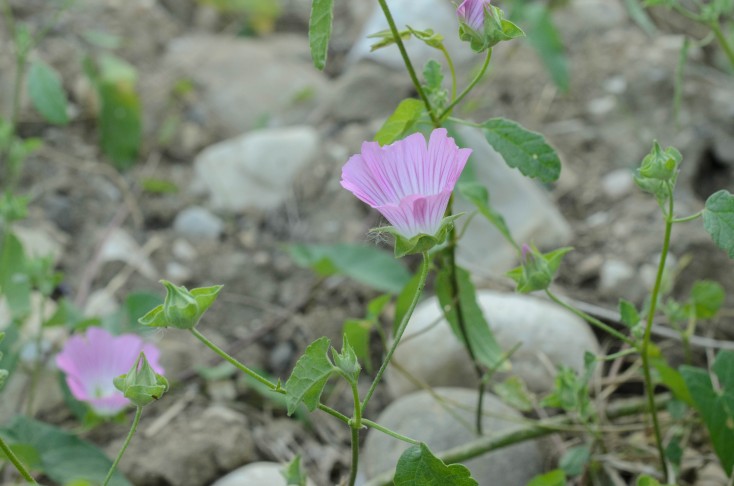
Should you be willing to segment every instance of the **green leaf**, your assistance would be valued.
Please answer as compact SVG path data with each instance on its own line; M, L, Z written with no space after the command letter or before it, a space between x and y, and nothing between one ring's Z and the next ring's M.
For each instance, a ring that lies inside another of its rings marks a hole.
M343 329L343 333L346 339L351 343L352 349L359 361L363 362L368 371L371 371L371 364L369 348L370 332L375 325L372 321L365 319L349 319L344 322Z
M394 480L394 486L477 486L478 484L471 476L469 469L462 465L458 464L447 465L437 457L433 455L426 445L422 443L410 447L402 454L397 465Z
M421 116L425 108L423 102L419 100L411 98L407 98L400 102L395 110L385 122L375 135L375 141L384 146L393 142L399 139L405 134L412 129Z
M324 69L328 52L328 46L332 30L333 16L333 0L313 0L309 24L309 41L313 62L315 67L320 70Z
M549 72L556 86L564 92L568 90L570 82L568 63L562 39L552 20L549 9L544 4L524 4L522 15L526 29L528 40Z
M640 323L641 319L639 314L635 306L630 302L622 298L619 303L620 319L622 323L626 326L631 329L635 327Z
M561 469L556 469L544 474L536 476L528 482L527 486L566 486L567 482L565 472Z
M165 179L150 178L146 178L141 181L142 189L146 192L154 194L173 194L179 192L179 187L174 183L170 181Z
M30 311L31 282L26 271L27 262L21 242L15 235L6 230L2 238L2 246L0 246L0 293L5 299L13 319L23 319Z
M471 281L471 275L466 269L456 266L456 282L453 282L448 268L442 269L436 277L435 290L441 306L454 334L466 345L470 348L476 360L491 369L495 369L503 363L503 353L492 332L482 310L477 303L475 287ZM468 340L467 344L462 334L459 325L455 302L453 300L453 291L454 283L457 285L456 293L462 310L462 315Z
M334 366L340 370L343 374L342 376L348 380L351 384L356 385L361 371L361 367L357 356L354 350L350 344L346 333L343 338L342 352L340 354L332 347L332 356L334 360Z
M30 98L34 106L43 117L51 123L59 125L64 125L68 123L67 106L67 98L60 78L58 74L53 68L39 60L33 62L28 73L28 78L27 85Z
M651 476L644 475L642 476L641 476L637 479L636 486L661 486L661 483Z
M559 466L567 475L572 477L581 475L585 471L586 467L590 460L591 456L591 451L588 445L584 444L570 448L564 453L559 462Z
M17 416L9 425L0 429L0 433L12 446L23 445L32 447L37 453L40 460L39 469L55 483L68 483L76 481L88 481L94 484L101 484L112 462L102 451L93 445L59 428L22 416ZM109 484L115 486L127 486L131 485L120 472L116 471Z
M408 310L413 299L417 291L418 286L420 282L420 273L416 272L409 280L401 291L396 299L395 306L395 314L393 323L392 334L394 336L399 326Z
M696 317L700 319L709 319L714 317L718 312L725 300L725 293L723 287L715 281L696 281L691 291L690 304Z
M528 177L535 178L545 183L553 182L558 179L561 169L561 162L554 148L550 146L542 135L528 130L517 123L503 118L494 118L482 123L482 130L487 141L503 158L510 167L519 169L521 173Z
M711 378L706 370L689 366L681 366L680 371L693 399L694 404L707 428L715 451L727 476L731 475L734 468L734 351L720 351L712 367L712 371L718 377L718 385L715 389Z
M111 158L117 168L126 169L133 165L138 155L142 138L142 125L140 100L135 88L137 75L135 68L123 60L114 56L108 55L101 58L97 65L88 58L85 63L85 70L96 87L100 97L101 103L99 118L100 145L105 154Z
M348 244L315 245L299 244L290 244L286 248L294 262L300 266L310 268L320 275L326 276L338 273L345 275L363 284L381 291L395 294L399 293L410 279L410 273L401 263L386 252L372 246Z
M533 401L522 379L516 376L511 376L501 383L494 385L493 390L505 403L518 410L524 412L529 412L533 410Z
M680 372L669 366L666 360L660 357L661 358L654 358L650 360L653 367L657 372L662 383L664 385L672 392L677 399L693 407L694 405L693 399Z
M712 239L717 246L727 252L730 258L734 258L734 196L725 190L720 190L709 197L705 204L705 208L703 212L703 221L705 230L709 233Z
M292 461L285 465L284 469L280 472L285 479L287 486L306 486L307 482L307 477L301 466L301 457L297 454Z
M287 412L289 416L294 413L299 403L303 402L310 412L315 410L318 405L323 389L331 375L337 371L327 355L330 343L328 338L322 337L310 344L297 362L285 385L286 394Z
M475 206L480 213L500 232L505 239L516 247L518 246L511 234L510 230L503 216L494 210L490 205L489 194L487 188L478 182L460 182L457 186L460 195Z

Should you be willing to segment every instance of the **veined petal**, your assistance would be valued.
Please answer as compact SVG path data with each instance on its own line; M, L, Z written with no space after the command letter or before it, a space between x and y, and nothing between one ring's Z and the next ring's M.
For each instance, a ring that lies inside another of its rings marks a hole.
M452 191L447 190L438 194L427 196L409 196L405 198L397 205L385 205L377 208L396 229L400 234L409 239L419 234L426 234L433 235L438 231Z
M483 31L485 8L490 5L490 0L464 0L457 9L457 16L476 31Z
M428 165L431 173L430 179L433 184L425 194L437 194L446 190L452 191L473 150L467 148L459 149L453 138L448 137L446 129L436 129L431 134L428 145Z

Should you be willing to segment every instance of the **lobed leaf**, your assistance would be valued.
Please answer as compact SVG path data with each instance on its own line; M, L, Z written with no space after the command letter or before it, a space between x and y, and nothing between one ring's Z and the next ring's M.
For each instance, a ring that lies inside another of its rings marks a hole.
M477 486L478 484L471 476L469 469L462 465L458 464L447 465L433 454L425 444L410 446L402 455L398 462L394 479L394 486Z
M318 405L323 389L331 375L337 371L327 355L330 343L329 338L321 337L309 345L302 356L298 360L292 372L285 385L287 410L289 416L295 412L298 405L303 402L310 412L315 410Z
M734 195L725 190L720 190L712 195L707 199L703 213L703 221L705 230L707 231L716 245L727 253L729 257L734 259Z
M558 179L561 169L561 162L554 148L550 146L542 135L528 130L517 123L503 118L494 118L482 123L482 130L488 143L501 155L510 167L519 169L521 173L528 177L535 178L545 183L553 182Z

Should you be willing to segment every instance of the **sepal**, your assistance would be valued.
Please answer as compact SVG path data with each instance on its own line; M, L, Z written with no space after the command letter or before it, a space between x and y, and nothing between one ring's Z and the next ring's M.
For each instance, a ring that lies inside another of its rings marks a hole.
M119 390L135 405L141 407L161 398L164 393L168 390L169 386L167 379L162 375L155 372L147 360L144 353L142 351L138 358L128 373L119 376L113 379L114 386Z

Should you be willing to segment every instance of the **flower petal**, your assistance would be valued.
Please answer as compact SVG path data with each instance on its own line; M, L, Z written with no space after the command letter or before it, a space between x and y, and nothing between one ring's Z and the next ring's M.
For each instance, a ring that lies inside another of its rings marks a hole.
M485 10L490 4L490 0L464 0L457 9L457 16L476 31L482 31L483 29Z
M396 229L402 235L408 239L422 233L432 235L438 231L452 191L449 189L438 194L427 196L410 196L405 198L397 205L385 205L377 208Z

